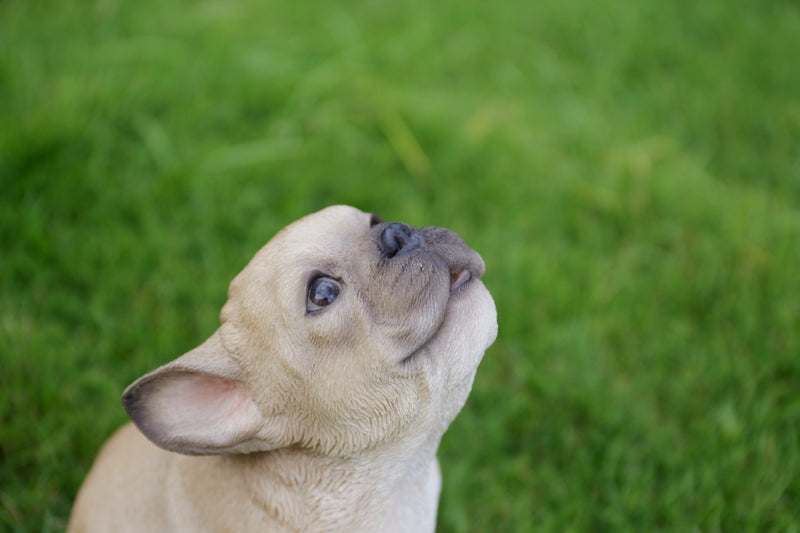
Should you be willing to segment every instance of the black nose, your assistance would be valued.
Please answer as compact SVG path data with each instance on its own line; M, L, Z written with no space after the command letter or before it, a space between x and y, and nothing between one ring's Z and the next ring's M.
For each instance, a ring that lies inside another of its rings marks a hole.
M401 253L406 253L414 250L420 247L422 243L422 239L418 232L413 227L395 222L388 224L382 231L378 240L381 249L389 259Z

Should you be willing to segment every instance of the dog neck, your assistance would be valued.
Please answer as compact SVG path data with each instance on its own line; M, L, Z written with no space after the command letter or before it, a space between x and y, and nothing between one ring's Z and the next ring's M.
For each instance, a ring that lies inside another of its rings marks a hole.
M303 449L282 449L268 452L238 456L228 456L225 460L238 466L247 480L252 501L273 521L279 524L288 531L338 532L345 531L371 531L380 532L433 530L440 487L438 464L435 456L438 440L410 447L393 444L390 449L374 449L346 459L323 457Z

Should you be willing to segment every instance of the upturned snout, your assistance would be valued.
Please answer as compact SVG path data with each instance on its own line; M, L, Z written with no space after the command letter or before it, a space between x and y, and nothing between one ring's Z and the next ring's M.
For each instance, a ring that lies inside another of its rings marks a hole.
M378 238L378 244L381 250L389 259L399 254L411 252L419 248L422 244L422 239L417 229L408 225L396 222L392 222L385 225Z
M447 265L450 275L452 292L467 284L473 277L477 279L481 278L485 270L484 262L478 253L473 250L455 233L445 228L433 227L417 228L413 226L397 222L380 223L373 225L373 236L381 252L387 259L392 260L416 253L430 252L441 258Z

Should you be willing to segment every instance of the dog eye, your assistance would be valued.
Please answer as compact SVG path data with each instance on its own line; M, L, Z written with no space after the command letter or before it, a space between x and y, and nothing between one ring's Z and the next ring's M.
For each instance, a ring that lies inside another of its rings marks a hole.
M324 277L318 277L312 281L309 286L307 298L307 312L317 311L333 303L340 293L340 287L339 283L332 279Z

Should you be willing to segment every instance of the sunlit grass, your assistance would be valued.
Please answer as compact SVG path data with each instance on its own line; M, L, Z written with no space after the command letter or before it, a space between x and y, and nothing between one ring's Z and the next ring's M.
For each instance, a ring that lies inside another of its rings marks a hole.
M348 6L270 2L84 1L49 3L7 0L0 5L0 528L12 531L60 531L75 493L103 439L126 419L118 397L129 381L197 344L214 330L230 279L274 232L301 215L333 203L350 203L392 220L450 226L482 253L499 314L500 338L486 355L467 406L445 437L440 453L444 476L439 531L794 531L800 528L800 162L800 9L791 2L640 3L629 0L516 2L356 3Z

